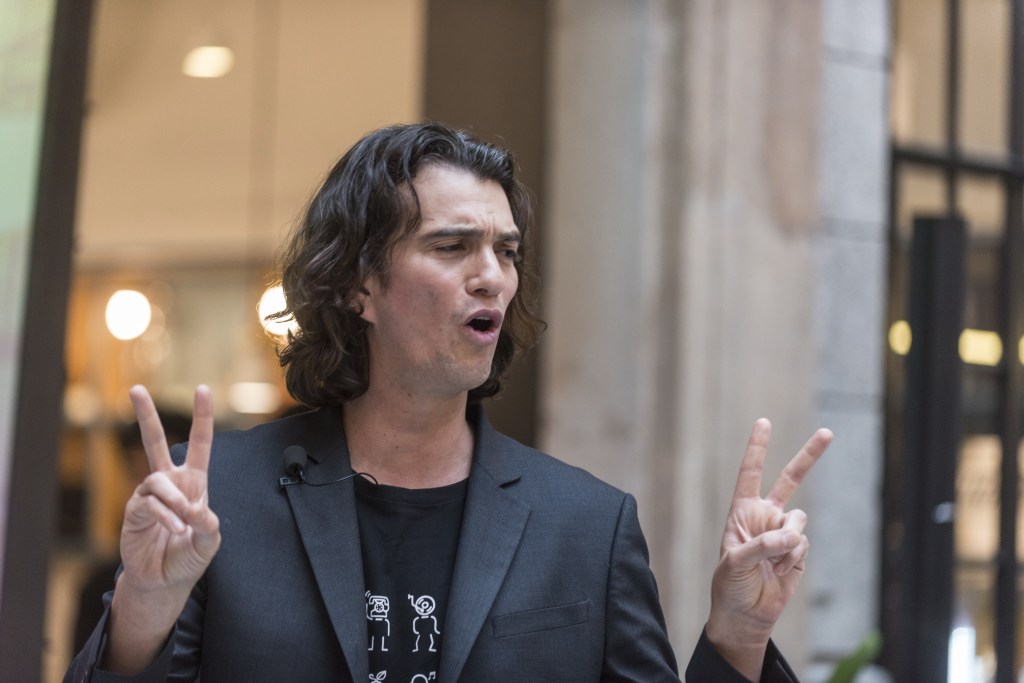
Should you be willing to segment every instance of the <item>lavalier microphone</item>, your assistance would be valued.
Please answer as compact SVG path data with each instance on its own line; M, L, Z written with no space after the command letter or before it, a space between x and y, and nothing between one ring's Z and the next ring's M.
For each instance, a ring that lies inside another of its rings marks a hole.
M279 489L290 485L303 484L311 486L323 486L340 482L358 475L364 476L377 485L377 481L371 474L360 472L355 472L327 482L310 482L305 479L305 468L308 461L308 455L305 449L297 445L293 445L286 448L283 453L283 459L287 476L279 477Z

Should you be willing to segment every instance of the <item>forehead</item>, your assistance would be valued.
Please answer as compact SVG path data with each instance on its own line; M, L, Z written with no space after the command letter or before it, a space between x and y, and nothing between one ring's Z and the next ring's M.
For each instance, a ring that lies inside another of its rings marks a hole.
M493 227L504 231L517 230L508 200L503 188L497 181L480 178L468 170L436 165L430 165L420 170L412 181L419 206L420 232L441 226L454 225L481 227Z

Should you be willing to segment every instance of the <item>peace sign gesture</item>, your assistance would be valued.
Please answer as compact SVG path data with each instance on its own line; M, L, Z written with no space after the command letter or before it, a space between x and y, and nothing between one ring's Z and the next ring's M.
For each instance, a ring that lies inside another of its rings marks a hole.
M160 420L150 395L143 386L135 386L129 392L138 421L151 473L137 488L127 504L121 535L121 552L123 571L118 580L111 611L107 664L113 672L132 673L145 668L159 651L192 589L211 562L220 544L219 521L208 505L207 474L213 437L213 403L209 388L201 385L196 389L193 419L185 461L180 467L173 463Z
M787 511L785 507L803 479L831 443L832 433L826 429L819 429L785 467L765 499L761 497L763 467L771 432L771 423L766 419L760 419L754 425L740 469L722 540L720 557L712 583L712 607L707 626L707 637L732 666L752 680L759 678L765 650L773 627L798 585L802 576L810 542L803 533L807 522L806 513L797 509Z

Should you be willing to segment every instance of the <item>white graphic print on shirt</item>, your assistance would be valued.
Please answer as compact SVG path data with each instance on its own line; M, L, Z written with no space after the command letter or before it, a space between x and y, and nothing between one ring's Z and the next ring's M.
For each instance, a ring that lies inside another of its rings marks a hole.
M427 594L415 599L413 595L407 595L418 616L413 618L413 631L416 635L415 646L412 651L419 652L421 636L425 633L429 636L429 652L436 652L434 635L440 635L437 620L433 615L436 605L435 600Z
M372 591L367 591L365 595L367 600L366 613L369 622L368 626L370 641L368 650L373 651L375 646L376 638L379 634L380 642L380 651L387 652L386 639L390 634L390 622L388 618L390 607L390 601L386 596L372 595Z

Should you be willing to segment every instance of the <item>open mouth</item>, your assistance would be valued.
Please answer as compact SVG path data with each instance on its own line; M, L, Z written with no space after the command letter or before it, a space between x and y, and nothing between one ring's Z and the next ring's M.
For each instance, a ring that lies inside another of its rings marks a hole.
M474 331L483 334L495 332L501 327L502 317L500 311L492 310L482 310L477 312L471 317L464 324Z
M492 330L496 327L494 321L489 317L483 316L485 317L476 317L469 321L468 325L473 329L479 332L488 332Z

